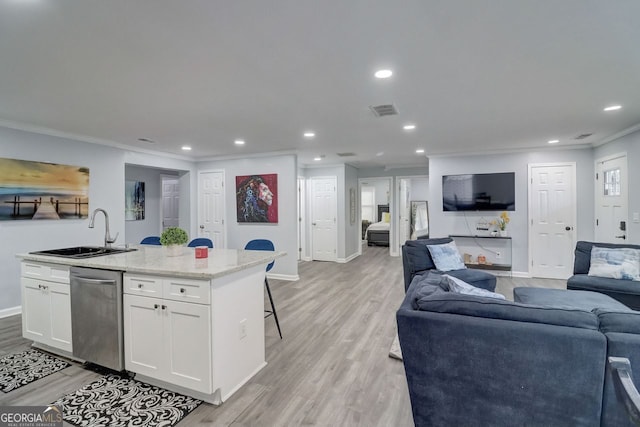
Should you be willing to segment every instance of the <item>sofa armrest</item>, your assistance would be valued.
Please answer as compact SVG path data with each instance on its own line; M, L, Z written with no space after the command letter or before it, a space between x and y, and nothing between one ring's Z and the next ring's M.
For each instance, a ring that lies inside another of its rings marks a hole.
M633 382L633 378L629 359L620 357L608 357L608 363L612 372L613 380L617 395L623 402L631 420L637 425L640 425L640 394Z

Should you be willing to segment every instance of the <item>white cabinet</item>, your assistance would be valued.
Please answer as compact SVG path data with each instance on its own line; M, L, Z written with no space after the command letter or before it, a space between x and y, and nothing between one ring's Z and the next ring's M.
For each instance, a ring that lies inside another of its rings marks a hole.
M211 311L209 295L210 282L187 279L165 278L150 276L135 276L124 274L124 312L125 368L129 371L208 394L212 393Z
M72 352L71 315L70 300L69 267L30 262L23 262L21 283L22 291L22 322L23 336L36 342L68 352Z

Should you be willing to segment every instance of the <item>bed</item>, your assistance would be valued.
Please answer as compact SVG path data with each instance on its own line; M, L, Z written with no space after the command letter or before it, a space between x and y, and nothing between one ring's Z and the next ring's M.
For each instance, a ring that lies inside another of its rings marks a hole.
M384 205L378 205L378 222L373 223L367 228L366 237L368 246L389 246L389 239L390 221L384 221L383 217L388 216L389 210L389 204ZM383 214L387 213L387 215Z

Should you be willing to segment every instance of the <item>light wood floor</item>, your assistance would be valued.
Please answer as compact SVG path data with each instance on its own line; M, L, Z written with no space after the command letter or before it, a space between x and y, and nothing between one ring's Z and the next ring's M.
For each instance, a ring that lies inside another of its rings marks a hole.
M270 281L284 339L279 339L273 318L265 318L267 366L220 407L203 404L179 423L179 427L200 426L396 426L413 426L407 387L402 362L388 357L389 348L396 333L395 313L404 295L401 259L389 257L388 248L364 246L364 255L346 264L306 262L299 264L299 282ZM99 374L85 369L75 363L71 367L6 394L0 393L0 405L34 405L47 404L97 378ZM30 342L21 337L21 316L0 319L0 356L29 348ZM565 281L502 278L498 280L498 291L510 297L514 286L539 286L565 288Z

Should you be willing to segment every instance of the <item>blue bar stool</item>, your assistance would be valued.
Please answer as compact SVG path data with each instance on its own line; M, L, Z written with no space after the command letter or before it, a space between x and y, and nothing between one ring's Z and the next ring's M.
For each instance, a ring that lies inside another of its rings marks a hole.
M264 239L255 239L248 242L245 247L245 250L254 250L275 251L274 244L270 240ZM269 298L272 310L265 310L265 318L273 314L280 337L282 339L281 329L279 323L277 315L276 310L270 289L267 279L265 275L265 285ZM267 265L266 270L268 273L273 267L275 261L273 261Z
M206 246L210 248L211 248L215 247L211 239L207 238L195 238L188 243L188 247Z

